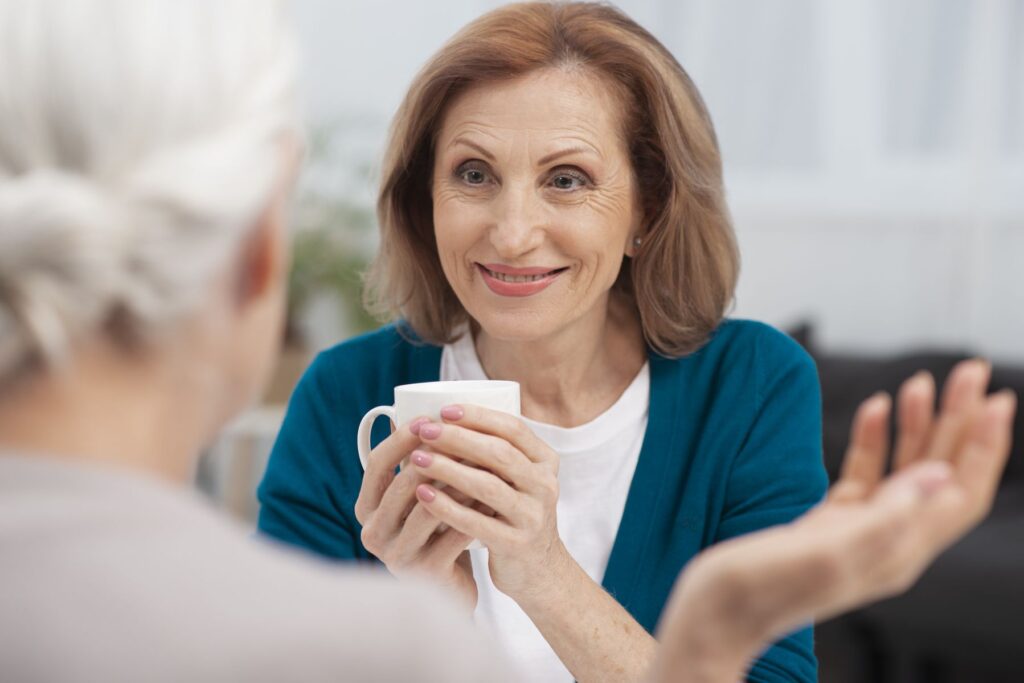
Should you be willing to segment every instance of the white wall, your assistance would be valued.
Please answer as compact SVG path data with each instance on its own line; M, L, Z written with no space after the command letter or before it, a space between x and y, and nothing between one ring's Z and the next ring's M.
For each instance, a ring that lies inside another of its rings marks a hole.
M729 192L744 260L735 313L783 325L808 316L817 322L825 346L884 352L919 345L967 347L1002 358L1024 361L1024 98L1024 0L630 0L619 5L659 37L690 72L706 97L722 141ZM500 3L464 0L426 3L403 0L384 3L299 0L294 4L306 50L305 85L311 121L336 123L343 132L342 148L351 166L376 165L388 119L419 66L462 24ZM370 202L373 184L350 174L345 192ZM324 330L324 343L339 332Z

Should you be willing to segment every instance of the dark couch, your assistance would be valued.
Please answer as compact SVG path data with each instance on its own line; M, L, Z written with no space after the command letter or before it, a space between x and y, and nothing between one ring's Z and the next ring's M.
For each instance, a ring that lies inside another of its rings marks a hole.
M1024 417L1018 412L1014 432L1014 447L990 517L937 560L910 592L818 626L817 638L822 683L873 682L983 683L1024 682ZM829 477L835 481L847 442L852 418L859 403L880 389L895 396L901 382L922 368L933 373L940 389L953 366L968 353L925 351L886 357L823 353L816 347L809 329L803 326L792 334L815 358L822 383L824 451ZM1024 368L994 365L990 390L1009 387L1024 395Z

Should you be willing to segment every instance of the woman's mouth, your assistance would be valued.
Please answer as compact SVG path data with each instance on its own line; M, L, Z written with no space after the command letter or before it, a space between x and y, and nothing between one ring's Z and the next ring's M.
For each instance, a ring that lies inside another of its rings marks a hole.
M476 264L484 282L492 292L501 296L522 297L534 295L546 288L568 269L567 267L555 268L536 267L528 268L514 268L498 264Z

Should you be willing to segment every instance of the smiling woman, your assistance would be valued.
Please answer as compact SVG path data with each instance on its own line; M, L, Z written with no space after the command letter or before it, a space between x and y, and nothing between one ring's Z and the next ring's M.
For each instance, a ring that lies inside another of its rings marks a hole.
M368 276L368 304L395 324L322 353L296 389L259 493L262 532L333 558L380 560L394 575L426 574L460 592L492 629L527 681L639 680L653 662L655 628L674 580L685 564L705 547L800 516L823 497L826 484L820 449L820 409L814 364L791 340L763 324L723 319L735 289L739 258L723 196L721 161L712 125L694 85L669 52L641 27L607 4L542 2L510 5L481 17L453 37L420 71L396 116L384 164L378 209L382 246ZM356 428L369 407L391 403L395 385L438 380L514 379L521 385L522 419L456 405L442 412L442 420L376 435L365 476L356 451ZM814 680L816 673L810 628L804 627L767 650L750 670L753 680ZM465 551L471 537L486 547Z
M633 240L641 240L641 218L627 144L621 134L621 104L603 78L580 69L548 68L513 80L480 86L466 92L451 104L438 133L432 183L433 211L437 250L444 274L469 317L490 335L506 339L542 336L574 328L603 329L608 300L626 255L633 256Z
M601 224L625 229L630 239L609 246L619 252L600 274L613 276L611 290L633 300L648 347L669 357L687 355L705 342L732 301L740 261L724 199L721 160L712 124L697 89L677 61L653 36L617 10L594 3L524 3L493 11L464 28L421 70L394 120L378 207L382 230L381 250L368 275L367 305L381 316L404 320L419 339L439 344L454 342L461 324L474 319L450 282L443 248L435 249L438 191L452 190L451 178L460 178L463 188L508 188L502 181L522 168L491 168L513 162L515 152L526 156L537 188L548 187L549 204L587 206L606 215Z

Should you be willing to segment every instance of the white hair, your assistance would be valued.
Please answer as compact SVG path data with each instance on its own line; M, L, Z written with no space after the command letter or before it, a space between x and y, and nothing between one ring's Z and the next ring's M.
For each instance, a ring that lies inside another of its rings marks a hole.
M295 44L280 2L265 0L0 0L0 383L34 363L55 364L65 357L76 338L102 331L115 319L145 336L199 304L205 287L225 265L268 202L282 170L281 137L299 131L295 94Z

